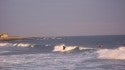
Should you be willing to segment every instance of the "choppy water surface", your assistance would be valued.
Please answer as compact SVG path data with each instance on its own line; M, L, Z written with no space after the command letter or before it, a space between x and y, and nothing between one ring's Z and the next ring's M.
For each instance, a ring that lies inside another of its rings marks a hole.
M8 41L0 42L0 70L125 70L125 36L83 36L77 37L63 37L45 38L30 38L22 40ZM102 45L101 46L101 47L98 46ZM65 49L63 48L64 46L65 48Z

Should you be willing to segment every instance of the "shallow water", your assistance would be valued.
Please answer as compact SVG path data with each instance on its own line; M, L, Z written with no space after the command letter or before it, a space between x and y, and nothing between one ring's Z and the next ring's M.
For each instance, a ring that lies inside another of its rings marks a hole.
M45 53L43 54L30 54L14 55L0 56L0 69L3 70L42 70L40 69L45 70L125 70L125 61L123 60L103 59L99 59L94 56L94 54L89 54L89 55L84 53L83 55L83 53L73 54L67 53L69 54L65 53Z

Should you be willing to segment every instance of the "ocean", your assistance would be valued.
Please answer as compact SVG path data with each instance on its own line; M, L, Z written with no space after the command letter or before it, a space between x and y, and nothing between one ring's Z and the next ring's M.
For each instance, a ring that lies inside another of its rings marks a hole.
M0 70L125 70L125 35L105 35L101 36L73 36L55 37L32 37L20 40L1 41L0 42Z

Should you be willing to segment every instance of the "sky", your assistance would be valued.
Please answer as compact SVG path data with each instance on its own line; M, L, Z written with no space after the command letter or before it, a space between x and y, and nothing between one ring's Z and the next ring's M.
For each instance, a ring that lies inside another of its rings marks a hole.
M0 33L5 32L6 32L11 35L16 35L29 37L34 36L76 36L95 35L125 35L125 0L0 0Z

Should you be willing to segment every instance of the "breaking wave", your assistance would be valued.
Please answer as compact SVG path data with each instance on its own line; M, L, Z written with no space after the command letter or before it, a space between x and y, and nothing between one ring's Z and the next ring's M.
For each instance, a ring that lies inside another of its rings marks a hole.
M88 55L92 53L96 53L92 55L95 56L99 59L114 59L125 60L125 47L123 46L121 46L117 48L111 49L97 48L90 48L86 47L72 46L67 46L63 44L59 45L58 45L54 47L53 52L71 52L69 53L73 52L77 52L75 51L80 52L85 53L83 52L87 53L84 51L93 51L91 53L89 52L86 54ZM65 46L65 50L64 48Z
M10 43L0 43L0 47L8 46Z
M110 49L98 48L94 48L79 46L68 46L64 44L57 45L53 45L47 44L43 46L43 45L28 43L10 43L2 42L4 43L0 43L0 47L7 47L5 46L13 47L17 47L19 51L19 47L24 48L24 50L23 48L20 52L22 51L23 53L25 48L26 48L30 48L29 47L33 49L30 49L30 51L35 52L40 51L40 53L42 49L42 51L53 52L60 52L65 53L66 52L70 53L74 52L78 53L76 52L80 52L84 53L86 51L92 51L86 54L88 55L92 53L96 53L92 55L95 56L99 59L116 59L125 60L125 46L121 46L117 48ZM10 51L10 49L8 50L9 49L2 51L0 51L0 54L9 53L11 52L13 48L12 47ZM15 51L15 48L14 49ZM17 52L17 49L16 50ZM29 52L29 49L28 50Z
M103 59L121 59L121 60L125 59L125 47L123 47L125 46L114 49L100 49L97 51L98 55L98 58Z
M0 43L0 47L34 47L34 44L26 43Z
M53 52L69 52L82 51L89 50L93 50L94 48L83 47L75 46L67 46L64 44L60 44L62 45L58 45L54 47Z

